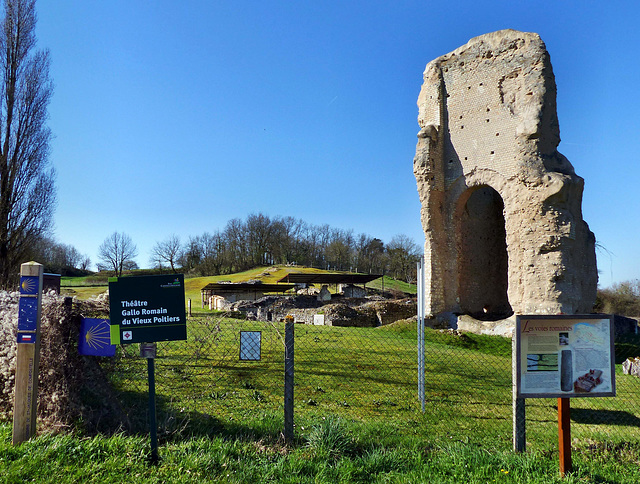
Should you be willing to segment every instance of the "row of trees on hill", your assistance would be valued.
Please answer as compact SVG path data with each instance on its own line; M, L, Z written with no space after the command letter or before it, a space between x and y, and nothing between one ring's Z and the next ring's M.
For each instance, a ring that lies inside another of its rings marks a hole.
M364 234L354 235L353 231L333 228L328 225L314 225L293 217L272 217L259 213L250 215L244 220L236 218L229 221L224 229L192 236L183 242L177 234L156 243L153 249L151 264L155 267L194 273L202 276L232 273L263 265L280 264L295 264L332 270L387 274L395 278L411 282L415 281L416 264L422 249L411 239L404 235L397 235L386 244L380 239Z
M29 254L31 260L41 261L43 263L45 272L59 274L66 276L79 276L88 274L91 266L91 259L86 255L81 253L73 246L69 244L60 243L48 237L42 237L33 246Z
M630 280L619 283L615 283L609 288L598 290L598 294L594 310L600 312L610 314L618 314L630 317L636 317L640 316L640 279Z

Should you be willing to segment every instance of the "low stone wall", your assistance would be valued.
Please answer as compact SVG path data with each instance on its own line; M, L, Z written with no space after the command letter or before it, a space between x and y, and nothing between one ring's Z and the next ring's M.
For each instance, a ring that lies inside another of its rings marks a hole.
M374 327L379 326L375 312L372 308L365 306L354 308L342 303L337 303L324 306L325 325L347 327Z
M496 321L481 321L467 315L463 315L457 316L451 315L452 317L449 323L449 327L457 330L479 334L494 335L498 335L511 338L516 324L516 317L515 315L505 319ZM635 319L614 315L614 333L615 337L630 334L637 334L638 330L638 321Z
M314 316L320 314L324 315L324 324L329 326L374 327L390 324L396 321L415 317L417 313L416 299L372 301L365 299L352 299L346 298L338 302L334 302L311 308L294 308L276 304L263 307L256 308L255 312L257 320L272 321L282 321L288 315L292 315L297 323L314 324Z
M461 315L457 317L457 323L453 329L465 332L469 332L477 334L496 335L511 338L516 324L516 320L515 316L506 319L495 321L481 321L467 315Z
M414 299L405 299L401 300L394 300L374 301L366 303L363 308L374 311L377 321L377 326L387 325L399 320L408 319L417 316L417 301Z

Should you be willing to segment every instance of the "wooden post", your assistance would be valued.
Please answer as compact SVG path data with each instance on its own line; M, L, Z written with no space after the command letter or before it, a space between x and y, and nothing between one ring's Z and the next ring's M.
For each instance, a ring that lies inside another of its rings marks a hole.
M559 440L560 475L564 477L566 473L572 471L571 448L570 415L570 398L558 398L558 418Z
M20 281L20 296L18 322L16 365L14 396L13 429L12 441L14 445L20 444L35 435L36 429L37 405L37 391L39 367L40 333L41 302L43 271L43 265L33 262L21 264Z
M192 302L190 297L188 300L188 316L191 317L192 317Z

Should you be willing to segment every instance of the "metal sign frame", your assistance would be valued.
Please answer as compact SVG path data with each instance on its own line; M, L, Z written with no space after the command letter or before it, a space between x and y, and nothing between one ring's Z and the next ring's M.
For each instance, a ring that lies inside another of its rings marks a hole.
M615 396L615 368L613 315L591 314L589 315L517 315L515 332L516 342L516 382L517 398L551 398L606 397Z

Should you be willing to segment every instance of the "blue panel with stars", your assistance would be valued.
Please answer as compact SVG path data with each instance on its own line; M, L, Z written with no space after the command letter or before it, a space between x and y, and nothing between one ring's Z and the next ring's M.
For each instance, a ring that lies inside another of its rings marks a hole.
M20 297L19 302L18 327L18 331L37 331L37 326L38 298Z

